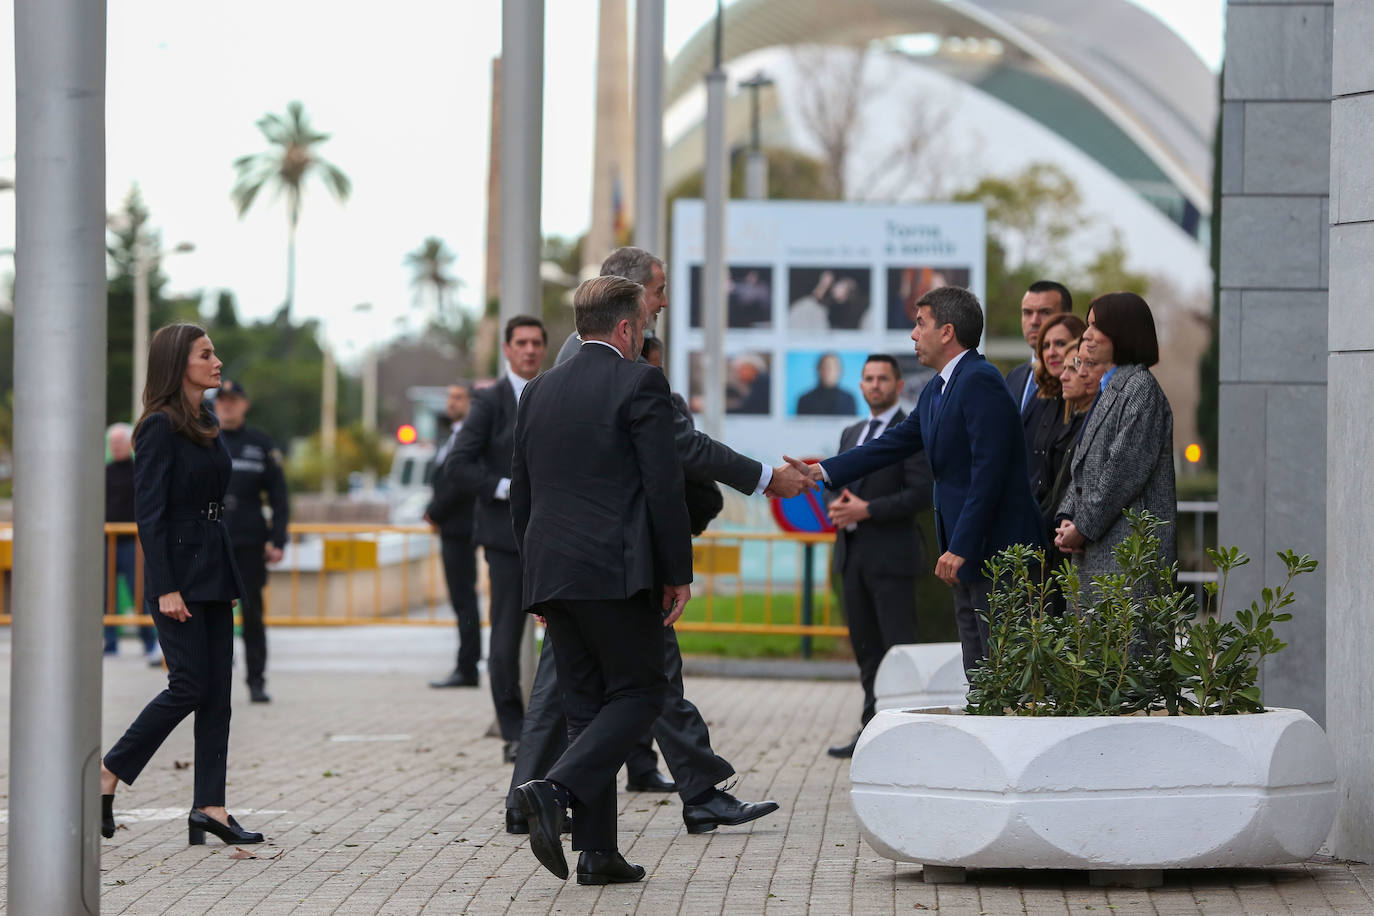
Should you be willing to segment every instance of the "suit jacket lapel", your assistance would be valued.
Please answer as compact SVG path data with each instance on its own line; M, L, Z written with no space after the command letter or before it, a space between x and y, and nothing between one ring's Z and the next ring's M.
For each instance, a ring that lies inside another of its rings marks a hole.
M925 443L928 454L933 454L934 445L938 435L940 418L948 403L953 390L961 374L972 360L984 358L976 351L967 351L955 367L948 382L944 386L942 390L938 409L932 417L931 427Z

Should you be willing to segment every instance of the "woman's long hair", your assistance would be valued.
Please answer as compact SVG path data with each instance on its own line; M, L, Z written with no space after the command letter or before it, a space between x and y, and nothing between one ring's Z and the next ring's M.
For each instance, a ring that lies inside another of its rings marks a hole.
M1072 339L1079 339L1086 328L1084 320L1073 314L1068 312L1054 315L1043 324L1038 334L1035 352L1036 359L1035 376L1038 391L1037 396L1041 398L1050 399L1060 396L1063 387L1057 375L1051 375L1046 366L1043 356L1046 335L1054 326L1065 325Z
M187 366L194 343L207 333L200 327L186 322L161 327L152 337L149 348L147 375L143 395L143 413L135 428L135 436L140 426L154 413L164 413L170 419L173 429L199 445L206 445L218 435L217 422L202 402L192 402L185 392L184 381Z

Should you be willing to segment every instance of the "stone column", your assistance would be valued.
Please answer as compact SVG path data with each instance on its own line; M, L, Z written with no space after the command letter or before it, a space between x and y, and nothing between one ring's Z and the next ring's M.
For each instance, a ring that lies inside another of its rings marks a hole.
M1327 572L1327 677L1328 731L1337 754L1341 804L1330 845L1337 856L1374 862L1374 731L1369 712L1374 692L1374 629L1371 624L1374 590L1370 559L1374 557L1374 480L1368 472L1374 448L1374 423L1369 419L1374 398L1374 175L1368 159L1374 144L1374 62L1367 50L1374 31L1374 6L1364 0L1339 0L1335 3L1331 119L1330 293L1327 416L1329 502L1326 519L1330 545Z
M1279 626L1289 648L1266 664L1261 681L1267 705L1303 708L1321 723L1326 715L1326 553L1327 261L1332 24L1331 0L1283 2L1229 0L1223 87L1220 256L1220 543L1239 545L1253 561L1230 581L1227 612L1257 597L1263 584L1282 582L1283 567L1274 554L1288 547L1322 560L1322 571L1299 582L1293 622ZM1333 485L1339 504L1354 495ZM1333 323L1333 333L1344 337L1346 330ZM1374 318L1366 319L1374 341Z

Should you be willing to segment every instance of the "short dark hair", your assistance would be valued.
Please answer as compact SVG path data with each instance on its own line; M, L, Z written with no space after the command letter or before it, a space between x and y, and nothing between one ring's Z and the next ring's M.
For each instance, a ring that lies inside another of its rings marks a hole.
M641 350L641 354L647 361L652 353L662 352L663 347L662 341L655 337L650 337L646 336Z
M975 294L965 288L953 286L937 287L923 295L916 303L917 310L923 306L930 308L936 328L946 325L953 325L956 341L966 349L975 349L981 339L984 323L981 306Z
M1029 285L1027 292L1039 294L1050 292L1057 292L1060 298L1061 311L1066 313L1073 312L1073 301L1071 293L1066 286L1055 281L1047 280L1038 280Z
M894 378L898 380L902 379L902 374L900 365L896 358L888 354L882 353L874 353L867 356L865 360L865 366L869 363L877 362L886 364L890 366L894 374Z
M547 331L541 320L529 315L517 315L510 319L505 326L504 335L505 343L510 344L516 329L522 327L537 327L541 332L543 342L547 344Z
M620 276L600 276L583 281L573 293L574 318L577 332L584 340L589 336L602 336L611 334L621 320L632 320L643 313L642 294L645 287L634 281Z
M625 277L647 287L652 279L652 267L657 266L666 273L666 269L662 260L646 250L631 246L626 246L611 252L602 263L599 275Z
M1094 327L1111 340L1113 349L1113 362L1118 365L1132 365L1153 366L1159 362L1159 349L1156 329L1151 310L1143 297L1131 292L1116 292L1102 295L1091 301L1089 310Z

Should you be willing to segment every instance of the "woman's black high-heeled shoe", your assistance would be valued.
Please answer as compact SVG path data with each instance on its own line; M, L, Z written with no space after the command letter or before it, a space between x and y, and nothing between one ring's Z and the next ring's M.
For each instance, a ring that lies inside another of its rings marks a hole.
M205 841L205 832L210 832L227 844L254 844L264 842L264 837L262 833L245 831L231 815L227 826L201 811L192 809L188 817L189 845L203 845Z
M117 828L114 820L113 809L114 794L102 794L102 812L101 833L104 838L112 838L115 834Z

